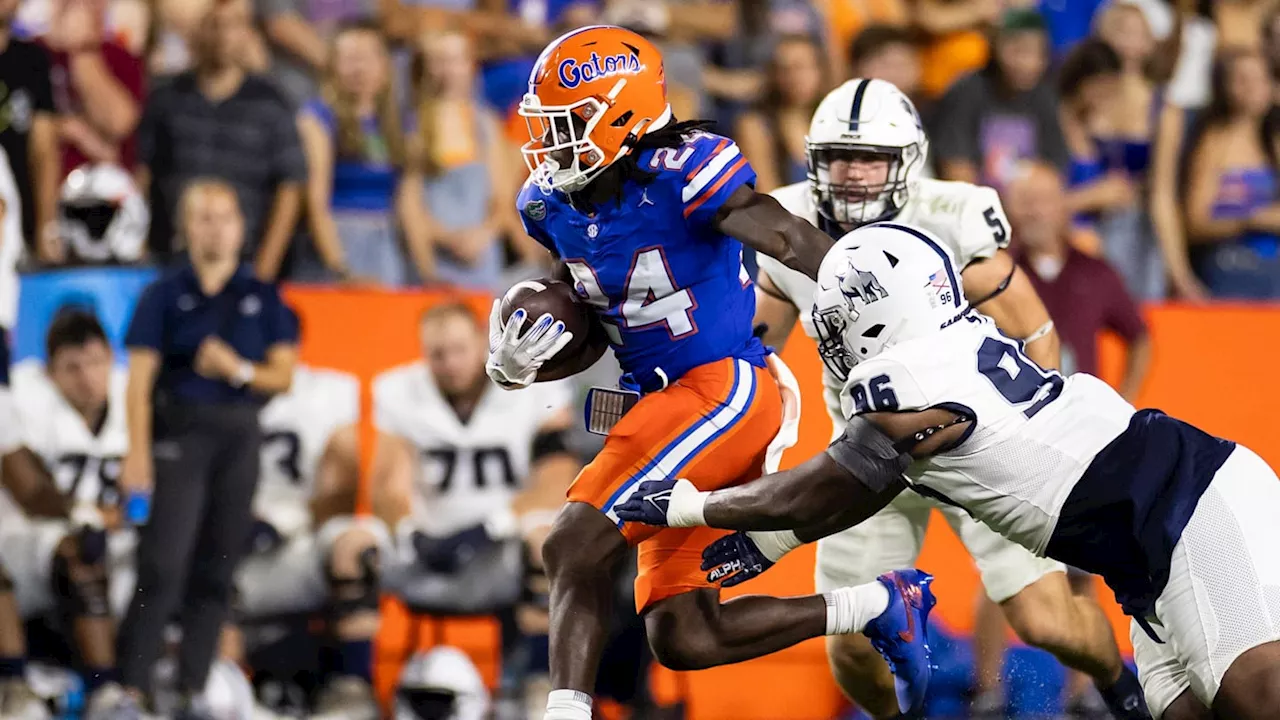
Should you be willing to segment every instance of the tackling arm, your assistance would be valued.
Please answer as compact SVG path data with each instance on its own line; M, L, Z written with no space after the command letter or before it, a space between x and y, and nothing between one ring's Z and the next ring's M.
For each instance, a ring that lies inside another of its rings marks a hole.
M719 209L714 222L717 230L738 240L757 251L775 258L792 268L804 273L815 280L823 258L834 242L827 234L805 220L790 213L773 197L759 193L744 185L736 189Z

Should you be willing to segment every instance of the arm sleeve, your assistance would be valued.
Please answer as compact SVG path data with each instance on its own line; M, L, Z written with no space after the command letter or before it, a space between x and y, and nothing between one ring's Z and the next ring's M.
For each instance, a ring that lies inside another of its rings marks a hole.
M124 341L125 346L129 348L148 348L158 352L162 351L164 331L164 301L162 287L159 283L153 283L144 290L135 307Z
M541 191L534 187L530 183L526 183L522 188L516 200L518 214L522 225L526 233L549 251L559 256L554 244L551 238L542 227L541 222L546 216L548 209L549 198L541 196Z
M694 137L687 145L670 155L663 149L654 154L650 164L657 164L659 172L680 172L680 197L684 216L689 224L695 226L707 226L713 223L721 207L736 190L743 185L754 186L756 173L736 144L731 140L717 136L702 134ZM682 163L679 156L685 152L691 153ZM677 171L663 164L680 165Z
M263 322L266 326L267 347L278 344L297 344L299 340L299 321L294 311L285 303L276 286L272 285L264 292Z
M1099 261L1099 289L1102 293L1106 304L1105 327L1117 333L1128 343L1136 339L1147 334L1147 327L1136 305L1117 272L1111 266Z

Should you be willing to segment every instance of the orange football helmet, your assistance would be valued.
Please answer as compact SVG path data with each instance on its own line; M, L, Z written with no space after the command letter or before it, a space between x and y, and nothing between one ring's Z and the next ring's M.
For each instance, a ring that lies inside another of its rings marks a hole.
M667 99L662 55L652 43L634 32L615 26L588 26L569 32L550 43L539 57L529 77L529 89L519 105L518 114L526 119L530 140L521 149L533 181L544 190L578 191L597 175L626 154L640 137L667 124L672 116Z

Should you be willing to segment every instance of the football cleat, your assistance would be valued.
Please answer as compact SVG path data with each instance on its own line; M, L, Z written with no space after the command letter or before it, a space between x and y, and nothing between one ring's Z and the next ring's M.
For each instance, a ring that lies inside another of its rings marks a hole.
M881 575L878 579L889 591L889 605L882 614L867 624L864 633L870 640L873 646L887 661L894 676L900 712L909 717L922 717L928 686L934 666L928 639L928 616L937 602L930 588L933 578L930 574L914 569L895 571Z

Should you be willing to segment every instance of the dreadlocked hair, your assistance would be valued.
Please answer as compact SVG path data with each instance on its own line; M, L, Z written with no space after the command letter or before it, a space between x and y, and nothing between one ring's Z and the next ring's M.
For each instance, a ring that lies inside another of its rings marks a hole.
M603 172L594 184L600 187L603 198L592 192L593 197L584 199L588 204L612 199L620 205L623 199L624 190L628 182L646 185L655 179L656 174L642 168L637 158L646 151L661 148L678 148L685 144L687 135L695 132L711 130L716 122L709 120L690 120L688 121L672 122L659 129L644 135L631 145L628 153Z

